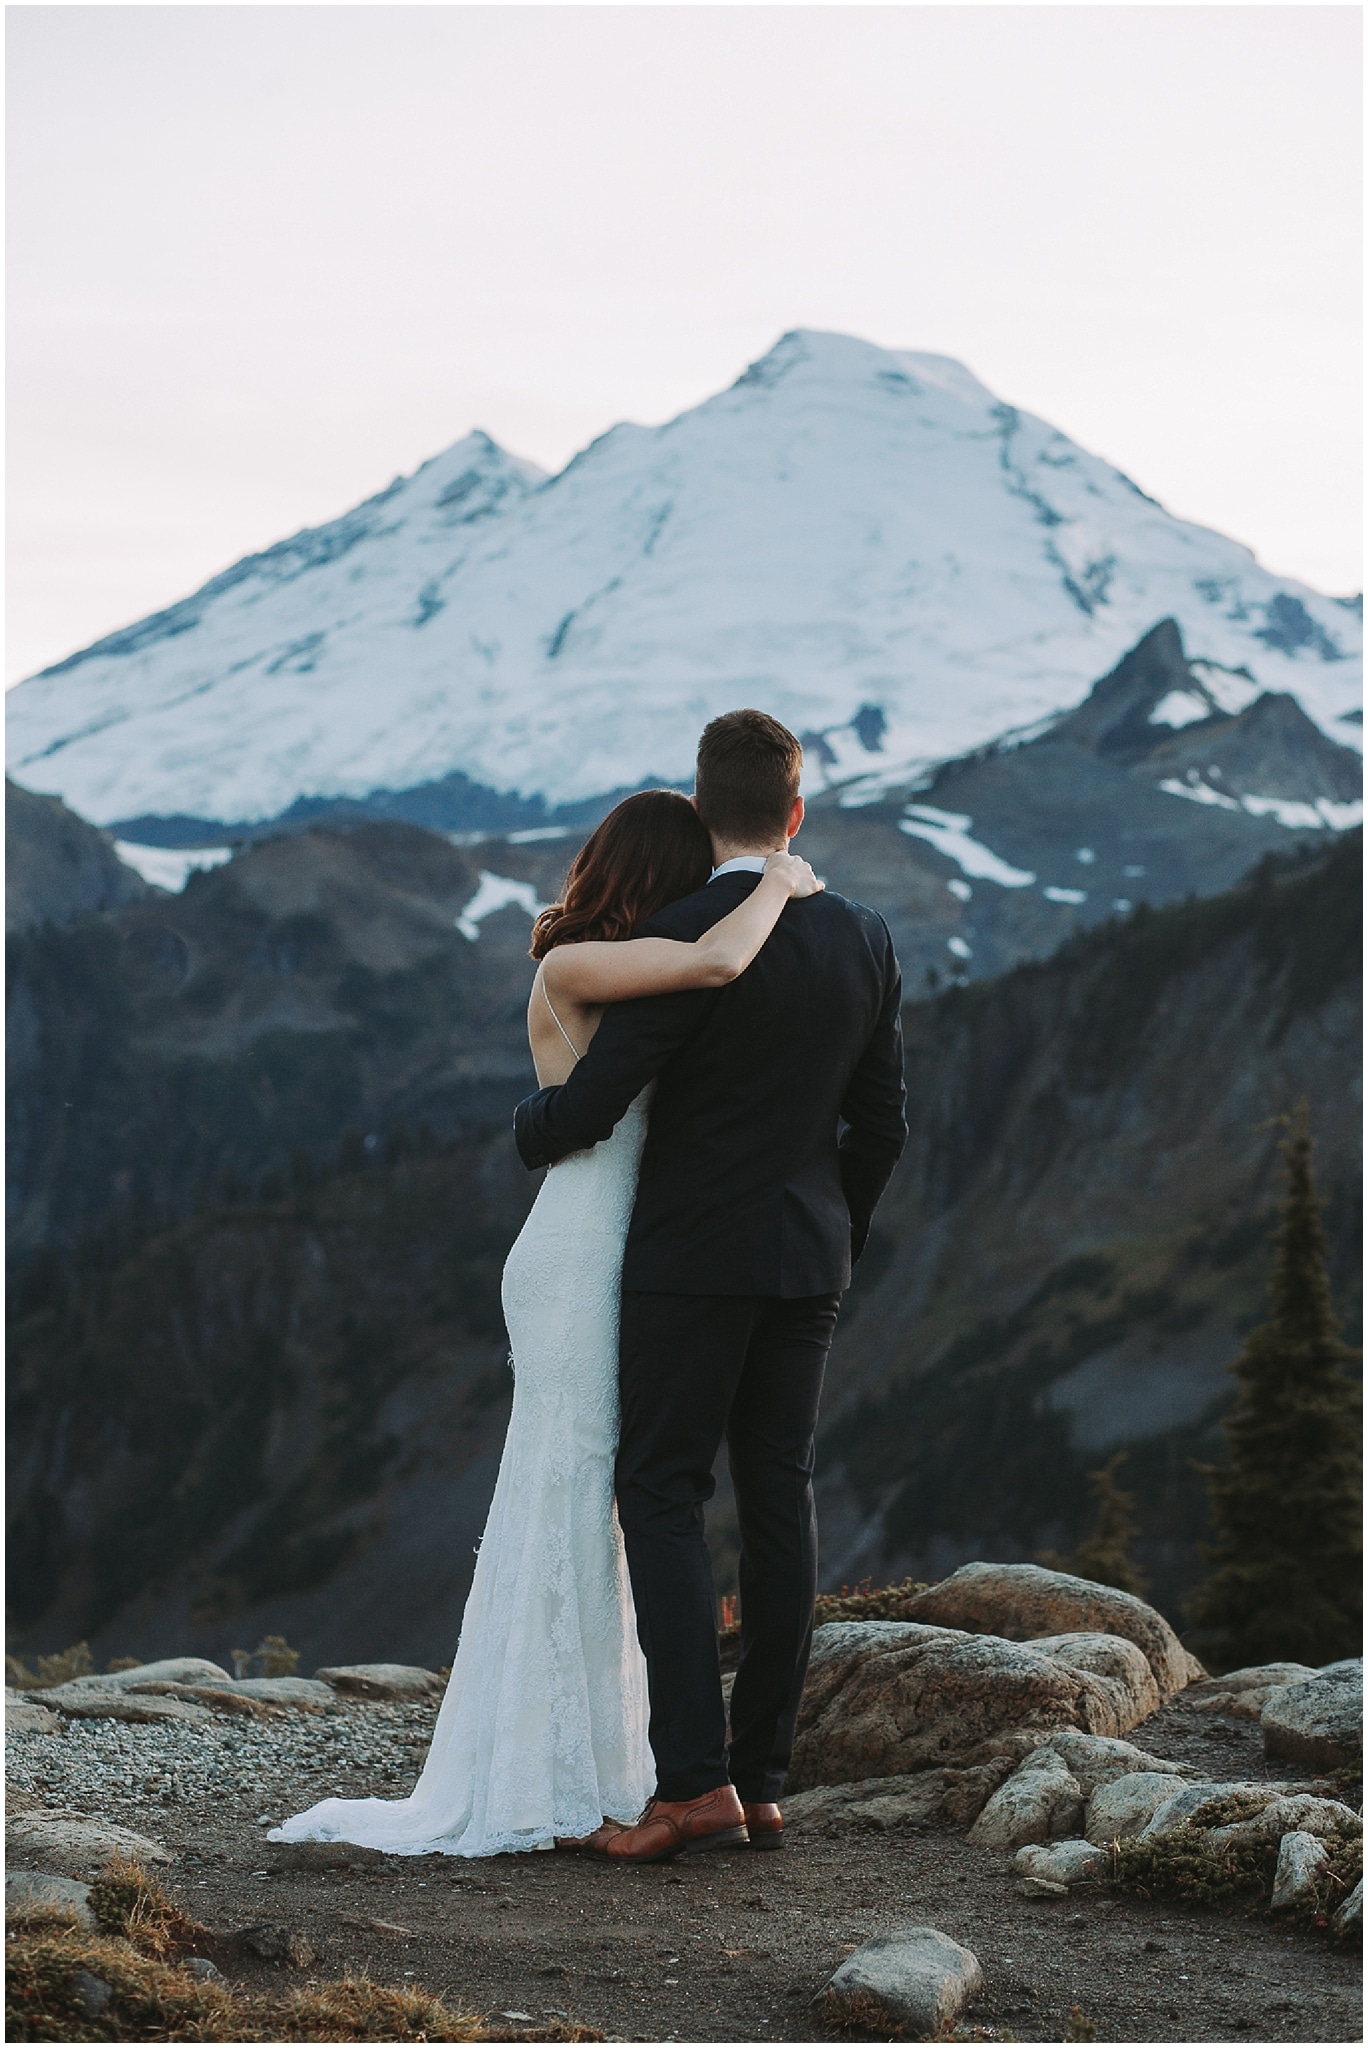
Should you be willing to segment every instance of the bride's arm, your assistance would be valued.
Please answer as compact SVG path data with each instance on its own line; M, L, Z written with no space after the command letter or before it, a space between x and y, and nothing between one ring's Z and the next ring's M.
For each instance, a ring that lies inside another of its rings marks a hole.
M771 933L787 901L816 893L824 887L803 859L784 853L769 856L761 881L744 902L693 943L651 937L615 942L586 941L555 947L544 957L542 969L549 994L589 1005L601 1005L643 996L719 987L737 978L750 964Z

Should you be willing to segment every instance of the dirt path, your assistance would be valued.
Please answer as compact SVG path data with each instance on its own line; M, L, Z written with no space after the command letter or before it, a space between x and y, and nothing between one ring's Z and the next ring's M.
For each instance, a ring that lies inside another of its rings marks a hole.
M165 1887L194 1917L220 1930L268 1920L302 1930L317 1953L309 1977L365 1969L384 1981L416 1983L480 2014L567 2015L616 2039L700 2041L812 2040L811 1999L843 1956L870 1935L907 1921L933 1924L975 1950L988 1980L967 2024L1021 2040L1060 2041L1076 2004L1108 2041L1359 2041L1360 1961L1311 1937L1285 1935L1262 1920L1184 1912L1083 1891L1057 1902L1019 1899L1004 1856L972 1848L961 1835L852 1828L795 1833L780 1855L736 1853L632 1872L553 1854L466 1863L443 1858L397 1859L372 1870L275 1870L257 1821L263 1791L240 1784L232 1799L203 1794L182 1767L174 1805L103 1793L97 1810L69 1773L63 1798L159 1837L181 1852ZM333 1751L332 1789L359 1790L376 1738L411 1758L426 1710L407 1708L383 1720L358 1708L309 1727L312 1763L298 1790L316 1798ZM1133 1736L1159 1755L1185 1756L1215 1776L1265 1776L1255 1729L1172 1706ZM240 1979L257 1989L277 1976L256 1965ZM269 1787L273 1813L288 1810L279 1780ZM127 1742L155 1730L122 1730Z

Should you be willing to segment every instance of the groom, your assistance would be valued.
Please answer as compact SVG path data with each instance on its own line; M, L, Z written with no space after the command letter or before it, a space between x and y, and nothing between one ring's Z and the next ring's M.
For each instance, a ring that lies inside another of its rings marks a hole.
M531 1169L606 1139L637 1094L658 1076L623 1267L620 1351L621 1424L615 1487L648 1679L657 1793L635 1827L593 1838L613 1861L653 1863L696 1848L781 1845L781 1794L809 1655L816 1583L813 1447L822 1378L842 1293L906 1137L898 964L881 917L828 891L790 902L752 966L730 985L609 1005L587 1052L564 1084L534 1093L515 1112L518 1151ZM694 941L753 891L768 854L785 848L803 820L800 742L769 715L744 709L713 720L700 738L694 803L711 838L715 865L708 887L658 913L636 933ZM702 1514L725 1433L740 1525L741 1657L732 1697L730 1754L718 1664L715 1594Z

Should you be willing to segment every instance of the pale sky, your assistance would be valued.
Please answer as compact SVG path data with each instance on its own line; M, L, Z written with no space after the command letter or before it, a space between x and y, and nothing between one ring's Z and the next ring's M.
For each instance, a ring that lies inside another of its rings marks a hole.
M789 327L816 326L959 357L1000 394L1113 461L1174 511L1245 540L1269 567L1339 594L1359 588L1359 9L1349 6L12 6L10 10L10 679L181 596L243 553L337 514L476 426L551 469L619 418L656 423L724 386Z

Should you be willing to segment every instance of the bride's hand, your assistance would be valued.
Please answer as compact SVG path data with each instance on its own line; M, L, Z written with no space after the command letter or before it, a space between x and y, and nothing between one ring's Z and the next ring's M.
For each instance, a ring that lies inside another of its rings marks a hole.
M817 878L807 861L788 852L777 852L767 856L764 872L766 876L779 875L786 884L791 897L799 899L825 890L825 882Z

